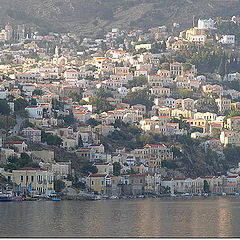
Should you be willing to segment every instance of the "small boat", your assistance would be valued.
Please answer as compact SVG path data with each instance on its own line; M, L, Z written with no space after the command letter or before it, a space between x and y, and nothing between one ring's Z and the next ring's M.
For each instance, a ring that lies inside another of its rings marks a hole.
M61 201L61 199L59 198L52 198L52 201Z
M14 194L12 190L8 190L5 192L0 192L0 202L9 202L22 201L22 196L18 196Z
M120 198L117 196L111 196L110 199L113 200L118 200Z

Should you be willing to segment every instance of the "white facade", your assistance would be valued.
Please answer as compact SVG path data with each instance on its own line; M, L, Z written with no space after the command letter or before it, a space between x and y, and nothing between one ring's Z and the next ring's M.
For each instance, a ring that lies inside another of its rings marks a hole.
M4 91L0 91L0 99L6 99L8 95L8 91L6 90L2 90Z
M199 19L198 22L198 29L214 29L214 21L211 19L206 20L208 19Z
M228 82L229 81L233 81L238 80L240 79L240 73L236 72L237 73L229 73L227 77Z
M122 98L126 97L126 96L129 91L130 90L125 87L121 87L119 88L118 89L119 94L120 93Z
M205 44L205 43L207 39L206 35L194 35L190 36L189 40L192 42L196 43L200 43Z
M166 101L166 107L173 108L174 110L175 106L175 99L171 98L167 98L165 99Z
M30 107L26 107L25 110L28 111L30 119L31 118L35 118L35 119L39 118L43 118L43 108L38 106L28 106Z
M223 35L220 41L222 44L235 44L235 35Z
M78 80L78 72L76 70L72 69L65 71L64 74L64 78L67 80Z

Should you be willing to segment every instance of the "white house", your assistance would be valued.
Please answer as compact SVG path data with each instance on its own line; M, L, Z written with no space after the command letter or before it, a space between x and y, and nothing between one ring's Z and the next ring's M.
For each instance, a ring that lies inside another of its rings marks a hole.
M6 99L8 95L8 90L0 90L0 99Z
M130 90L125 87L121 87L119 88L118 89L119 94L120 93L122 98L126 97L126 96L129 91Z
M173 108L175 108L175 99L171 98L167 98L165 99L166 101L166 107Z
M43 108L39 106L29 106L24 109L27 111L28 111L30 119L31 118L43 118Z
M64 74L64 78L68 81L69 80L73 81L77 81L78 79L78 72L76 70L72 69L65 71Z
M189 41L193 42L194 43L206 44L205 43L207 39L207 36L205 35L192 35L189 37Z
M227 75L227 79L228 81L232 81L239 80L240 78L240 73L236 72L237 73L230 73Z
M208 19L199 19L198 22L198 29L214 29L214 19L213 21L210 17L210 19L206 20Z
M220 40L221 43L224 44L235 44L235 35L223 35L221 39Z

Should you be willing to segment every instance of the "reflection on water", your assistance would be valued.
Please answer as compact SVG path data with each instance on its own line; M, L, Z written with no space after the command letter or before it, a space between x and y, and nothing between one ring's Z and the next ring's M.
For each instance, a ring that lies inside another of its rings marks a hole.
M219 233L219 237L227 237L232 235L232 209L230 205L230 202L225 199L221 199L221 200L219 203L219 209L218 213L219 219L218 229ZM234 207L234 206L235 205L231 206Z
M104 237L125 237L129 236L144 237L223 237L240 236L240 199L221 199L183 200L166 200L152 199L100 201L74 201L52 202L33 202L11 203L0 203L0 237L19 236L46 236L79 237L83 236Z

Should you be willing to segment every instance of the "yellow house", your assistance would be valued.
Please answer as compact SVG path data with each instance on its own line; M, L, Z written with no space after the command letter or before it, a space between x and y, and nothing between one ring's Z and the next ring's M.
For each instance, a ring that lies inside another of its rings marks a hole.
M92 174L88 176L87 181L87 185L89 189L101 195L105 196L118 195L118 177L106 174Z
M234 102L236 103L231 103L231 108L234 109L240 109L240 103L238 102Z
M162 160L161 158L151 157L150 157L147 162L148 162L148 165L149 171L154 173L159 172L159 171L161 168L161 164Z
M1 173L9 180L7 181L11 181L15 183L19 186L21 186L21 192L25 192L29 191L29 186L30 184L32 189L31 193L34 195L35 194L48 195L54 192L54 177L53 172L40 168L35 168L28 167L20 169L16 170L13 170L12 173L6 172Z

